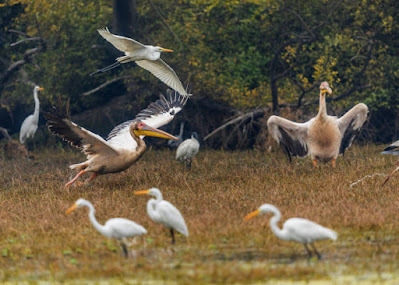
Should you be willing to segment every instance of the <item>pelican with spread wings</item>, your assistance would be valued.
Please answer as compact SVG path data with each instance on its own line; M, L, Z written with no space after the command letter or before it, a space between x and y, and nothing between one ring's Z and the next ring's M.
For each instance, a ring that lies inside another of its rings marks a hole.
M84 152L88 159L82 163L70 165L70 169L76 169L80 172L64 186L69 187L83 174L90 171L92 174L87 182L92 180L99 175L110 173L116 173L125 170L134 164L144 153L146 149L146 145L143 139L145 135L167 139L178 139L158 128L170 122L179 111L183 108L187 101L188 97L182 96L176 92L173 93L168 90L167 97L161 95L157 101L152 103L138 114L135 119L127 121L115 127L109 134L106 140L99 136L79 126L68 119L67 115L62 113L59 109L52 107L52 111L44 113L44 116L47 121L47 125L50 131Z
M360 103L355 106L340 118L327 115L326 106L326 93L332 94L332 91L327 82L322 82L320 86L320 92L319 111L316 117L304 123L296 123L274 115L269 118L267 122L269 133L285 150L290 160L292 156L297 156L302 157L308 155L312 158L314 166L317 166L317 161L332 162L333 168L339 154L344 154L345 150L350 147L354 138L360 130L367 118L368 108L365 104Z

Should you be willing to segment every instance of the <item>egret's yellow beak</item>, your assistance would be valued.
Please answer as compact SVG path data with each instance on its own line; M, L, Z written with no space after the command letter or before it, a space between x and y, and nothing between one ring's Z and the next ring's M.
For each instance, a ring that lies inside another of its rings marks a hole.
M159 48L162 50L160 51L167 52L173 52L173 50L163 48Z
M244 219L246 221L254 217L260 213L260 210L258 209L254 211L247 215Z
M37 90L42 91L45 89L41 87Z
M66 214L69 214L76 209L77 209L78 204L77 206L77 204L73 204L66 212Z
M133 194L138 195L148 194L149 192L149 190L142 190L138 191L133 192L135 193Z
M158 137L161 138L173 140L179 140L179 139L172 135L168 133L161 130L150 127L148 125L144 125L146 126L142 127L138 130L136 130L134 131L137 136L143 135L146 136Z

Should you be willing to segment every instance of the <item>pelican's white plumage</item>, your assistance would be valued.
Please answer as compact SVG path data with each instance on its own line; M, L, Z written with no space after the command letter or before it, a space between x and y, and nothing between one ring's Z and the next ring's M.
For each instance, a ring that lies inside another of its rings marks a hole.
M191 138L189 139L184 140L178 147L176 151L176 160L183 161L186 163L186 167L189 169L191 168L191 164L194 157L198 152L199 150L200 145L198 140L198 136L196 132L193 132Z
M337 240L337 233L330 229L324 227L312 221L306 219L300 218L291 218L284 222L282 229L278 228L277 222L281 219L281 214L279 210L274 206L270 204L264 204L255 211L249 214L245 218L245 220L249 220L259 214L263 214L269 212L274 214L270 221L270 225L271 229L276 236L280 239L284 240L293 241L304 244L306 250L310 258L312 256L311 252L307 246L307 243L311 245L320 260L321 256L314 245L313 242L326 239Z
M159 223L166 227L168 229L170 229L172 240L172 244L176 243L175 242L174 233L174 229L185 236L189 235L187 227L184 219L182 215L178 209L174 205L167 201L163 200L161 191L157 188L152 188L148 190L138 191L135 192L136 195L145 194L155 197L155 199L151 198L147 204L147 212L149 216L154 222Z
M38 126L39 118L40 102L38 98L38 91L42 91L45 89L38 86L34 86L34 96L35 106L34 113L25 118L21 126L19 139L22 144L24 144L27 138L33 138L37 130Z
M135 163L144 153L146 149L146 145L143 139L145 135L169 139L178 139L167 133L157 129L159 127L170 122L174 117L183 107L187 101L188 97L184 97L175 92L174 94L168 90L166 99L162 94L160 99L152 103L138 114L135 119L127 121L115 127L109 134L107 140L85 129L70 121L66 114L54 107L51 112L45 112L44 115L47 121L47 125L50 131L59 136L73 145L83 150L87 157L87 161L77 164L71 165L70 168L80 170L80 172L70 181L65 186L70 186L83 174L87 172L93 173L88 181L92 180L98 175L109 173L116 173L125 170Z
M144 45L130 38L116 35L109 32L108 28L98 30L99 34L116 48L125 53L125 55L116 59L119 63L126 63L131 61L135 61L137 65L147 70L167 85L184 96L189 96L175 72L175 71L160 58L162 52L172 52L172 50L162 48L158 46ZM104 70L108 70L106 67Z
M123 218L115 218L109 219L103 226L98 222L95 217L95 210L93 205L88 201L84 199L78 199L67 211L67 215L78 208L83 207L89 207L89 212L88 216L94 228L103 235L109 238L120 240L124 255L128 256L127 255L127 250L126 245L123 240L127 238L134 237L142 235L147 234L147 230L142 226L130 220Z
M316 160L327 161L332 161L333 166L335 166L335 160L339 154L344 154L346 148L350 147L355 136L360 130L367 118L368 108L365 104L360 103L355 106L340 118L327 115L325 94L332 92L327 82L322 82L320 86L320 98L319 111L316 117L304 123L296 123L274 115L269 118L267 122L269 133L285 150L291 162L291 156L297 156L302 157L310 154L315 166Z

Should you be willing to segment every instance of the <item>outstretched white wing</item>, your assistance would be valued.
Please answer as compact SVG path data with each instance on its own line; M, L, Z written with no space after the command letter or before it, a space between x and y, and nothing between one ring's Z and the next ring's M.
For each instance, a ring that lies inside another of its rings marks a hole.
M114 46L114 47L123 52L133 52L140 49L144 49L145 47L144 45L130 38L125 37L121 36L115 35L109 32L108 28L104 29L99 29L98 31L100 35Z
M158 128L169 123L177 113L181 111L189 98L182 96L176 92L172 92L168 89L167 93L167 97L161 95L157 101L151 103L148 107L137 114L136 118L125 122L115 127L108 135L107 142L111 145L119 148L130 149L137 146L137 144L130 134L129 129L130 124L135 121L140 121L154 128Z
M186 90L183 86L180 80L174 70L161 59L159 59L154 61L150 60L141 60L135 61L137 65L149 71L160 80L171 88L176 91L180 94L184 96L189 96Z

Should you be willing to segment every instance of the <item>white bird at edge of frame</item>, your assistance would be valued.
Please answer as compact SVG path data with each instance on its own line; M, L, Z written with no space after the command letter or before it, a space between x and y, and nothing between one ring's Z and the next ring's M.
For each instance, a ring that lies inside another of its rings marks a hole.
M35 106L34 113L25 118L21 126L19 139L22 145L23 145L28 138L33 138L38 128L39 116L40 103L38 97L38 91L42 91L45 89L36 85L34 88L34 96Z
M133 39L113 34L107 29L99 29L98 31L101 36L109 42L117 49L125 53L125 56L116 58L117 62L106 67L98 70L90 74L91 75L101 72L105 72L118 66L122 63L134 61L136 64L150 72L168 86L184 96L191 96L187 92L174 70L160 58L162 52L173 52L173 50L163 48L158 46L144 45Z
M122 250L123 256L128 257L128 252L125 240L127 238L139 236L147 234L147 230L142 226L130 220L123 218L115 218L109 219L103 226L98 222L95 217L95 209L93 205L88 201L84 199L80 198L65 212L69 214L76 209L82 207L88 207L89 211L88 215L91 222L95 229L100 233L105 236L109 238L113 238L119 240Z
M155 199L151 198L147 204L147 212L151 220L155 222L163 225L170 230L171 237L172 239L171 243L175 245L175 239L174 230L188 237L189 233L184 219L182 215L178 209L174 205L169 202L164 200L161 191L157 188L152 188L148 190L135 191L135 195L141 195L146 194L155 197Z
M383 154L389 154L397 156L399 156L399 140L393 143L389 146L385 148L383 152L380 153ZM388 175L381 186L381 187L385 185L394 173L399 170L399 163L398 163L396 168Z
M277 224L281 218L281 214L279 210L274 206L270 204L262 204L258 209L254 211L249 214L244 218L246 221L254 217L259 214L263 214L269 212L274 214L270 221L270 226L273 233L280 239L284 240L293 241L304 244L307 253L309 258L312 258L312 253L307 245L310 244L318 258L321 259L321 255L317 250L313 242L320 240L324 240L328 239L335 240L337 239L337 233L334 231L309 220L301 218L291 218L285 221L281 230Z

